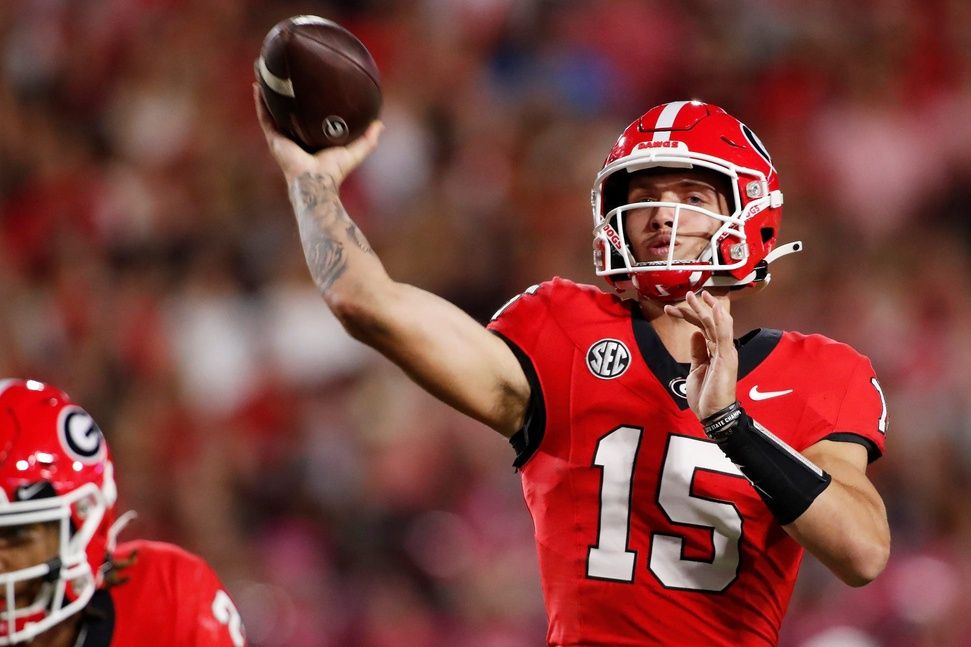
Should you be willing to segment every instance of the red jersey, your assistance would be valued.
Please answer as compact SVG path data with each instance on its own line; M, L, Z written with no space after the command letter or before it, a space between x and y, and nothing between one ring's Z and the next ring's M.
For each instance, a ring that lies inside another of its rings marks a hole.
M119 573L125 582L98 591L84 611L85 618L81 628L82 637L79 643L82 647L243 647L246 643L239 615L215 573L202 559L172 544L138 540L120 544L114 554L117 562L137 554L134 562Z
M556 279L531 289L501 310L488 327L505 339L519 359L533 388L525 428L514 437L525 498L534 522L545 603L549 619L548 645L621 646L639 645L722 646L775 645L804 549L786 534L737 467L704 434L684 395L688 366L674 361L638 308L593 287ZM851 348L821 336L760 329L739 339L738 399L750 416L800 452L822 439L861 443L875 460L883 451L887 417L883 397L869 361Z

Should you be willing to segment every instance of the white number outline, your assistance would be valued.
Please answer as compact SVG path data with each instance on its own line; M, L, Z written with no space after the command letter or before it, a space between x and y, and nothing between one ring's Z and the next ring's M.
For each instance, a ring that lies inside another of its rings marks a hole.
M599 438L592 465L601 470L600 503L598 516L597 543L588 547L586 574L588 578L602 580L632 583L634 579L637 551L629 550L631 510L633 491L633 476L636 470L636 461L644 428L620 426ZM626 477L622 474L616 479L616 468L608 472L612 459L628 464L620 466L626 471ZM608 522L615 517L624 517L625 527L621 538L618 527ZM612 438L619 440L611 441L605 446L605 442ZM614 455L617 451L621 452L620 456ZM612 455L603 456L605 452Z
M888 430L888 411L887 402L883 391L876 377L871 377L871 383L877 392L881 401L882 408L881 415L878 421L878 429L882 434L886 435Z
M740 547L744 534L744 519L734 502L692 494L692 489L698 470L739 478L745 478L735 465L711 441L671 433L666 444L654 502L672 525L707 529L711 534L712 560L694 559L684 557L684 536L651 531L648 571L666 589L722 592L736 580L741 567ZM598 514L597 543L589 545L586 564L586 576L591 579L627 583L635 582L637 551L630 548L631 510L633 499L633 481L644 428L621 425L599 438L592 466L601 470L600 503ZM722 527L678 520L707 513L712 516L721 516ZM686 456L693 459L687 466L690 470L689 478L672 478L672 470L682 469L670 461L684 460ZM690 507L681 511L670 509L682 503ZM672 450L672 442L683 445ZM672 559L675 548L678 556ZM622 516L623 524L616 522Z
M672 525L706 529L709 533L712 549L711 560L685 558L685 540L683 536L652 531L649 570L662 586L668 589L700 591L716 593L726 590L737 578L741 568L741 554L740 547L744 533L744 518L735 503L730 500L692 494L695 479L699 471L744 479L744 476L713 442L679 434L670 434L667 440L655 500L660 510ZM730 507L733 517L721 519L723 525L737 524L737 528L728 528L729 532L719 532L719 526L677 520L670 509L680 502L693 506L687 513L715 515L712 510L727 513ZM683 482L668 477L672 463L680 453L692 458L690 465L690 477ZM665 486L686 485L685 489L671 491L665 496ZM676 562L682 573L673 568L668 573L667 562ZM672 560L670 550L677 543L678 557ZM672 444L684 444L684 449L673 448ZM669 554L665 560L662 551Z
M217 591L213 600L211 609L214 617L221 624L227 626L230 638L235 647L245 647L245 641L244 632L241 617L235 605L227 593L221 589Z
M531 295L536 293L541 286L538 284L534 284L521 293L511 298L498 309L493 315L490 320L490 322L497 320L502 314L508 308L519 299L526 295Z

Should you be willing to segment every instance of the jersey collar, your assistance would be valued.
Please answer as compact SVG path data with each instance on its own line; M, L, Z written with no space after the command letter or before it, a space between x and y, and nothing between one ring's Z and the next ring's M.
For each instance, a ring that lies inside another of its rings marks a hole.
M665 388L676 405L682 410L688 409L687 400L683 393L683 385L690 368L689 364L678 363L670 354L649 322L644 316L638 304L634 302L631 307L633 333L641 355L646 365ZM761 328L750 331L734 341L738 350L739 360L737 379L741 380L758 366L775 349L782 337L782 331L774 329Z
M115 619L115 612L113 600L109 592L104 589L100 589L95 592L87 606L82 612L84 616L80 630L77 647L110 647L114 631Z

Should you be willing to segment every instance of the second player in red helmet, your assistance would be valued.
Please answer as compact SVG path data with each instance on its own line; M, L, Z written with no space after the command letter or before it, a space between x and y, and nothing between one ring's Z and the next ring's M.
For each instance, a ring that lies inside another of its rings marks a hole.
M30 647L244 647L246 642L239 614L214 572L203 560L171 544L140 540L116 543L126 517L115 518L117 494L112 457L103 434L93 418L61 390L34 380L0 379L0 645L22 644Z

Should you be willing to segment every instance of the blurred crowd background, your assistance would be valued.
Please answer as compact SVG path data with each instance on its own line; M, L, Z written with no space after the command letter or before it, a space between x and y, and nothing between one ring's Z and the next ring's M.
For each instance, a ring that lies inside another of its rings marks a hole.
M394 277L442 294L484 322L508 298L553 274L592 284L589 190L605 155L622 128L653 104L695 97L722 105L756 130L774 157L786 196L782 240L804 240L807 251L779 262L770 289L735 305L738 331L760 325L827 334L871 356L890 404L888 452L870 471L889 508L894 552L886 573L867 588L850 590L808 556L783 632L784 647L933 647L971 645L971 125L971 4L963 0L678 0L451 0L308 2L241 0L15 0L0 2L0 374L46 380L67 390L99 420L115 452L122 506L140 513L125 535L176 541L215 565L239 605L253 646L378 647L405 645L523 647L543 644L545 624L529 518L505 440L426 396L391 365L343 334L309 280L283 182L258 131L251 98L254 60L268 27L291 14L313 13L341 21L369 46L383 74L385 131L379 149L345 186L345 202Z

